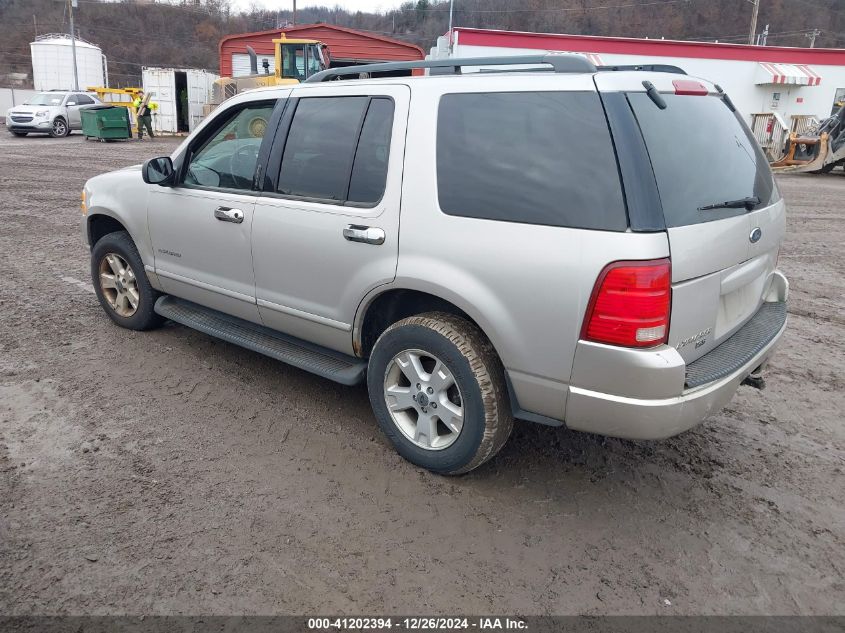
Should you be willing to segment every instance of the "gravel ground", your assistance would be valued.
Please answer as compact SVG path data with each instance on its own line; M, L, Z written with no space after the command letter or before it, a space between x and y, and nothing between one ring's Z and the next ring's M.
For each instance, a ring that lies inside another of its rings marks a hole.
M792 284L789 328L761 392L743 386L728 407L691 432L664 442L629 442L521 423L499 457L466 477L445 479L417 469L397 456L376 429L364 388L345 388L175 325L145 334L118 329L105 317L91 291L79 209L79 190L89 176L171 151L174 141L98 144L80 139L16 138L3 134L0 145L0 614L92 614L461 613L578 614L845 614L845 426L845 316L845 177L840 174L778 178L789 205L789 234L779 262Z

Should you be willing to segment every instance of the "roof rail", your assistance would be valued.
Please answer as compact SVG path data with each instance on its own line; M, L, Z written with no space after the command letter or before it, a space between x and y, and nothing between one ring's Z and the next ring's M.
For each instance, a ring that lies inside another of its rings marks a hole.
M645 64L641 65L619 65L601 66L597 67L597 71L635 71L660 72L678 74L687 74L684 70L677 66L664 64Z
M553 53L540 55L466 58L379 63L328 69L315 74L307 79L305 83L318 83L348 75L401 71L419 69L431 69L431 74L461 74L461 68L465 66L501 66L541 64L551 66L551 70L556 73L593 73L597 71L597 67L583 57L578 55ZM546 70L540 68L535 70Z

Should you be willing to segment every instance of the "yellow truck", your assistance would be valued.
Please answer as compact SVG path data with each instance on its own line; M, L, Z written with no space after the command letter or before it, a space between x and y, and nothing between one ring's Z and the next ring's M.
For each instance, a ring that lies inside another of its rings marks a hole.
M242 91L264 86L296 84L319 72L328 68L328 51L325 45L317 40L287 38L283 32L280 38L273 39L275 58L274 72L270 73L269 64L265 61L264 68L258 68L257 55L252 47L246 46L250 56L251 70L250 75L235 77L225 77L216 81L212 90L212 105L214 106Z

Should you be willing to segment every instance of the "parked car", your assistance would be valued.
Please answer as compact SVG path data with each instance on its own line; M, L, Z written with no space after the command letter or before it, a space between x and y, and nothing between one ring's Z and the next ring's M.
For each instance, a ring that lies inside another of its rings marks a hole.
M785 328L788 282L775 266L785 227L785 207L764 156L728 98L717 86L675 72L599 71L579 56L497 59L489 72L324 82L343 71L326 71L300 86L258 89L225 102L171 155L90 179L83 192L93 282L102 307L115 323L134 330L148 330L169 319L344 384L365 382L381 430L405 458L436 473L462 474L492 458L507 441L514 418L624 438L665 438L689 429L725 405L744 380L760 387L762 370ZM505 63L541 63L554 71L506 73ZM441 72L480 60L423 63Z
M54 137L66 137L72 130L82 130L81 110L104 104L95 96L81 92L50 91L38 93L23 104L11 107L6 114L6 126L14 136L25 136L32 133L49 134Z

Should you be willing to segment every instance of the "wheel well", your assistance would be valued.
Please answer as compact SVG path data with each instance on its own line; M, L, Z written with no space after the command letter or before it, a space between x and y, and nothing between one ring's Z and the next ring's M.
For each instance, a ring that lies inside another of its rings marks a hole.
M435 311L450 313L463 318L471 322L481 329L475 321L462 310L450 302L434 295L418 291L405 289L397 289L385 292L372 301L367 309L362 322L360 355L364 358L368 357L377 339L390 325L410 316Z
M126 230L124 226L117 220L109 216L98 214L90 216L88 222L88 234L89 244L92 248L101 238L110 233Z

